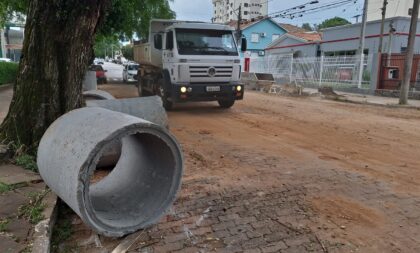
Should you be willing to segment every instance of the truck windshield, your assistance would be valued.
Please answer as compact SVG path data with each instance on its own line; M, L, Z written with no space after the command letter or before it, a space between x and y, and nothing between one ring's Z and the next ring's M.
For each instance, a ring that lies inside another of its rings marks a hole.
M128 70L138 70L139 66L140 65L128 65Z
M231 31L213 30L195 29L197 30L185 29L176 29L176 36L178 52L181 55L228 55L237 56L238 54L234 39Z

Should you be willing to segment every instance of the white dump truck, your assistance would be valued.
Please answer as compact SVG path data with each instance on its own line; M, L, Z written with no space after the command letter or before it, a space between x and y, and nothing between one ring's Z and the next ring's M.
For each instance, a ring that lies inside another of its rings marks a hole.
M165 109L171 109L174 103L190 101L217 101L222 108L230 108L236 100L244 99L244 86L240 83L241 67L238 45L241 44L241 51L246 51L246 39L242 37L240 44L235 40L234 31L231 27L224 25L199 22L168 20L152 20L150 24L149 42L134 46L134 58L140 65L136 78L139 96L150 95L157 95L161 96Z

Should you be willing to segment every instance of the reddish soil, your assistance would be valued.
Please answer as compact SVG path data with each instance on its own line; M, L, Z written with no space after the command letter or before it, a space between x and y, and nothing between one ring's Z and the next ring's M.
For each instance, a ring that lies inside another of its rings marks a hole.
M250 201L255 198L270 202L266 192L281 191L285 203L299 203L298 207L294 206L271 205L271 210L277 218L270 218L281 224L289 224L292 228L307 227L311 232L309 237L317 239L319 246L316 251L343 252L420 252L420 111L415 109L393 108L343 103L321 99L317 97L295 98L275 96L247 91L244 101L237 102L230 110L219 109L215 103L195 103L178 105L169 113L170 129L183 146L186 164L183 188L174 210L181 210L186 199L190 199L197 194L218 194L222 196L230 192L255 193ZM134 97L136 91L134 87L116 89L102 86L118 97L126 96L128 91ZM256 249L267 253L268 238L264 235L263 242ZM286 251L296 246L282 238L287 247L278 250ZM268 209L260 208L257 201L255 208L265 215ZM207 236L216 232L214 226L209 229ZM237 212L241 218L245 212ZM304 242L306 251L311 251ZM163 225L170 219L163 219ZM241 251L245 251L245 246L241 246ZM196 209L190 209L190 215ZM254 215L258 221L260 215Z

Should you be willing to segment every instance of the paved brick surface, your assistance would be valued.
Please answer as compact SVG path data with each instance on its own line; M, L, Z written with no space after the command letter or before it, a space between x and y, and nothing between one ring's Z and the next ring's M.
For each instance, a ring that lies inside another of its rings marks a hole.
M130 248L130 252L278 252L285 250L290 250L299 245L308 252L323 252L322 247L315 234L309 227L302 225L304 221L308 222L312 214L301 197L289 199L290 195L294 196L299 195L303 197L306 195L306 189L302 186L298 188L285 186L260 189L245 187L229 189L219 192L202 192L203 186L213 183L207 179L199 180L194 179L184 182L180 196L171 210L169 215L165 216L159 224L139 233L147 233L146 240L142 240ZM293 210L293 214L286 216L277 215L276 210ZM84 248L85 253L95 249L92 244L91 247ZM88 231L80 222L81 231ZM103 241L109 241L109 239L101 237Z

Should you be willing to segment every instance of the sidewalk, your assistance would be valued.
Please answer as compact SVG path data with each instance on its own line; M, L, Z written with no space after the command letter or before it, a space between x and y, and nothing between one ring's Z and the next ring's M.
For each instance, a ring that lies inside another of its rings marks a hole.
M49 248L50 223L53 216L57 198L46 186L43 182L39 174L26 170L21 167L0 160L0 253L7 253L32 252L46 252ZM0 123L3 121L7 114L13 93L13 86L0 86Z
M401 105L399 105L399 99L397 98L386 97L367 95L337 91L334 91L341 97L337 100L345 102L349 102L361 104L377 105L382 106L388 106L403 107L416 108L420 109L420 100L409 100L409 104L405 106ZM311 94L318 93L318 90L309 88L304 88L304 92L308 92Z

